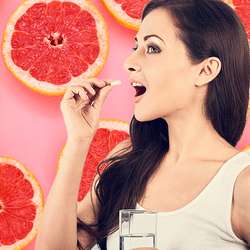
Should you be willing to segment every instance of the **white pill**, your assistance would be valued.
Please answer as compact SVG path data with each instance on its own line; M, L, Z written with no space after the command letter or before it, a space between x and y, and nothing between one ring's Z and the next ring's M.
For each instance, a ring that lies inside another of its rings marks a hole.
M110 85L112 86L121 84L121 81L117 80L118 81L111 82Z

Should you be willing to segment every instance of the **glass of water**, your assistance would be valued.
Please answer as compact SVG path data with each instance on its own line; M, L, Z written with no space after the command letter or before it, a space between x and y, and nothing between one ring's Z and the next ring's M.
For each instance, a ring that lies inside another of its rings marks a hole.
M134 248L143 247L151 247L156 248L156 239L157 217L157 211L147 210L125 209L119 211L119 224L120 246L120 250L129 250Z

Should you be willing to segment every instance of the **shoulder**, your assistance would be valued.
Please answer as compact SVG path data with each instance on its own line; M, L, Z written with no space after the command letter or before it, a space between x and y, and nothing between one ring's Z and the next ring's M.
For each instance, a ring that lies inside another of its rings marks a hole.
M250 165L249 165L241 171L237 178L235 183L234 190L232 209L232 225L235 232L238 237L246 241L250 246Z

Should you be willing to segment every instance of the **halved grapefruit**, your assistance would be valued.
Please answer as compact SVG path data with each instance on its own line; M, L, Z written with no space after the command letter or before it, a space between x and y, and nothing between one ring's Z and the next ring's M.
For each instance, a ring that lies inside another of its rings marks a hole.
M37 233L40 220L43 208L43 197L41 189L37 181L30 171L21 163L14 159L7 157L0 157L0 250L15 250L23 248L26 245L34 238Z
M104 6L108 11L118 22L126 27L131 29L134 30L139 30L142 12L142 11L146 4L150 0L101 0L101 1Z
M116 145L125 140L129 138L129 123L120 120L112 119L101 119L100 122L99 127L94 137L90 146L89 151L85 163L79 191L78 201L82 200L90 189L92 180L95 174L97 169L97 165L106 157L111 150L113 150ZM58 170L60 167L61 161L63 157L64 151L64 147L63 147L60 154L58 162Z
M36 0L25 0L17 9L10 18L8 22L3 36L2 45L2 53L4 61L7 67L19 80L32 89L43 94L52 95L59 95L64 93L69 82L93 77L101 71L107 59L108 49L108 34L105 22L102 16L98 10L92 3L87 0L70 0L66 1Z

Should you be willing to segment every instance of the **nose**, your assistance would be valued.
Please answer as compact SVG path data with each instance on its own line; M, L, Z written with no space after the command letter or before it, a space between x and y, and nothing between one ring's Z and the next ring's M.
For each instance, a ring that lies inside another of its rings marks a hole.
M141 66L138 61L137 61L135 57L136 53L135 51L133 54L128 57L128 58L124 63L124 67L125 71L127 71L129 73L136 72L140 72L141 70Z

